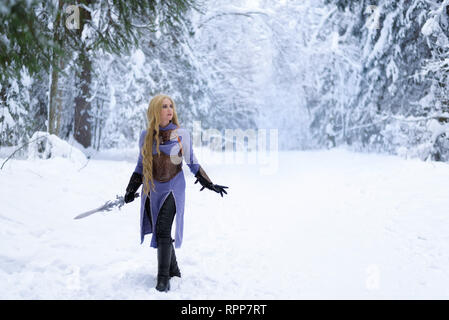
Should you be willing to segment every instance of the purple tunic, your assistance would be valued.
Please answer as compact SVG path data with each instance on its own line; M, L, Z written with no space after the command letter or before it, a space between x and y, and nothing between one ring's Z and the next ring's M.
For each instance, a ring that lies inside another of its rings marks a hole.
M150 212L146 212L145 203L147 196L142 185L141 195L140 222L141 243L143 243L145 234L153 234L151 240L150 246L157 249L156 224L158 214L167 196L172 192L174 197L176 206L175 223L175 248L179 248L182 244L184 219L185 195L185 179L183 169L177 175L167 182L159 182L154 179L155 191L150 188L152 182L149 182L148 188L150 195ZM193 152L191 135L185 128L179 128L173 131L180 137L183 151L183 158L193 174L196 174L200 166ZM170 155L176 156L180 148L179 141L175 138L159 145L160 152ZM146 133L146 129L140 134L139 145L139 155L137 164L134 171L143 175L142 157L141 153ZM158 127L161 131L176 129L178 126L171 122L165 127ZM153 154L157 154L156 147L156 143L154 140L153 149Z

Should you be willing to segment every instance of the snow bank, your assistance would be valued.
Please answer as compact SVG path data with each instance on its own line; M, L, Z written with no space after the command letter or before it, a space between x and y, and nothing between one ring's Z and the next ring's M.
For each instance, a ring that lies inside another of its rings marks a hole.
M87 159L83 152L56 136L56 135L45 132L38 131L34 133L30 140L31 142L28 147L28 160L37 159L49 159L59 157L66 158L71 160L76 163L86 163Z

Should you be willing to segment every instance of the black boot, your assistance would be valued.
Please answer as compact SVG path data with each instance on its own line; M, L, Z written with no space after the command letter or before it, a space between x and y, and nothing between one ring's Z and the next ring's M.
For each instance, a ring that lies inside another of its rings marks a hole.
M171 256L170 271L169 273L170 277L176 276L177 277L181 277L180 269L179 269L176 258L174 245L172 243L171 248Z
M158 264L158 270L156 290L166 292L170 289L170 277L169 273L172 251L171 247L172 243L170 238L166 239L162 238L158 240L157 252Z

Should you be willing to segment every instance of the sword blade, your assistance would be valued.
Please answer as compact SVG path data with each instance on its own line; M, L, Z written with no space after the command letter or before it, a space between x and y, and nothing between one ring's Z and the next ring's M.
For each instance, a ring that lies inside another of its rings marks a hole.
M113 201L108 201L103 205L97 208L80 214L73 218L76 219L81 219L91 215L97 212L104 211L109 211L114 207L118 205L119 209L125 204L124 201L124 197L122 196L118 196L119 195L116 196L117 200ZM134 197L136 198L139 197L139 193L135 193Z
M101 210L99 209L94 209L78 215L73 219L81 219L93 214Z

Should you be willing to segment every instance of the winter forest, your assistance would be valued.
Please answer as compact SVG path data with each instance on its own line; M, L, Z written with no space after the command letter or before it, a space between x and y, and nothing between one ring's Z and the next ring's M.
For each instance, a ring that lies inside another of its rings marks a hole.
M449 226L447 218L449 178L449 0L69 0L1 0L0 11L0 298L39 298L167 299L155 290L157 265L155 253L137 243L139 199L121 210L95 215L75 222L72 216L96 207L124 190L138 158L139 135L147 126L146 114L151 98L161 92L174 98L180 123L188 130L210 130L220 137L219 148L210 149L212 134L193 143L212 181L229 186L229 194L223 198L207 190L201 192L185 166L187 185L185 247L177 252L183 277L172 281L172 299L425 298L447 298L449 294ZM222 150L229 142L225 130L230 130L276 130L280 169L272 176L259 175L250 165L223 166L214 164L209 156ZM285 243L298 243L287 267L280 262L291 249ZM47 136L49 145L37 144ZM273 214L286 219L273 221Z
M17 146L29 142L35 131L46 131L66 140L73 139L85 148L95 149L128 146L135 142L141 129L146 126L144 115L151 96L159 92L170 93L176 100L183 123L189 126L196 119L205 128L278 128L280 149L299 150L347 145L358 151L374 151L448 162L448 72L449 2L434 0L372 1L307 1L201 1L189 0L167 1L81 1L76 8L68 1L33 1L7 0L1 4L1 54L0 103L1 147Z

